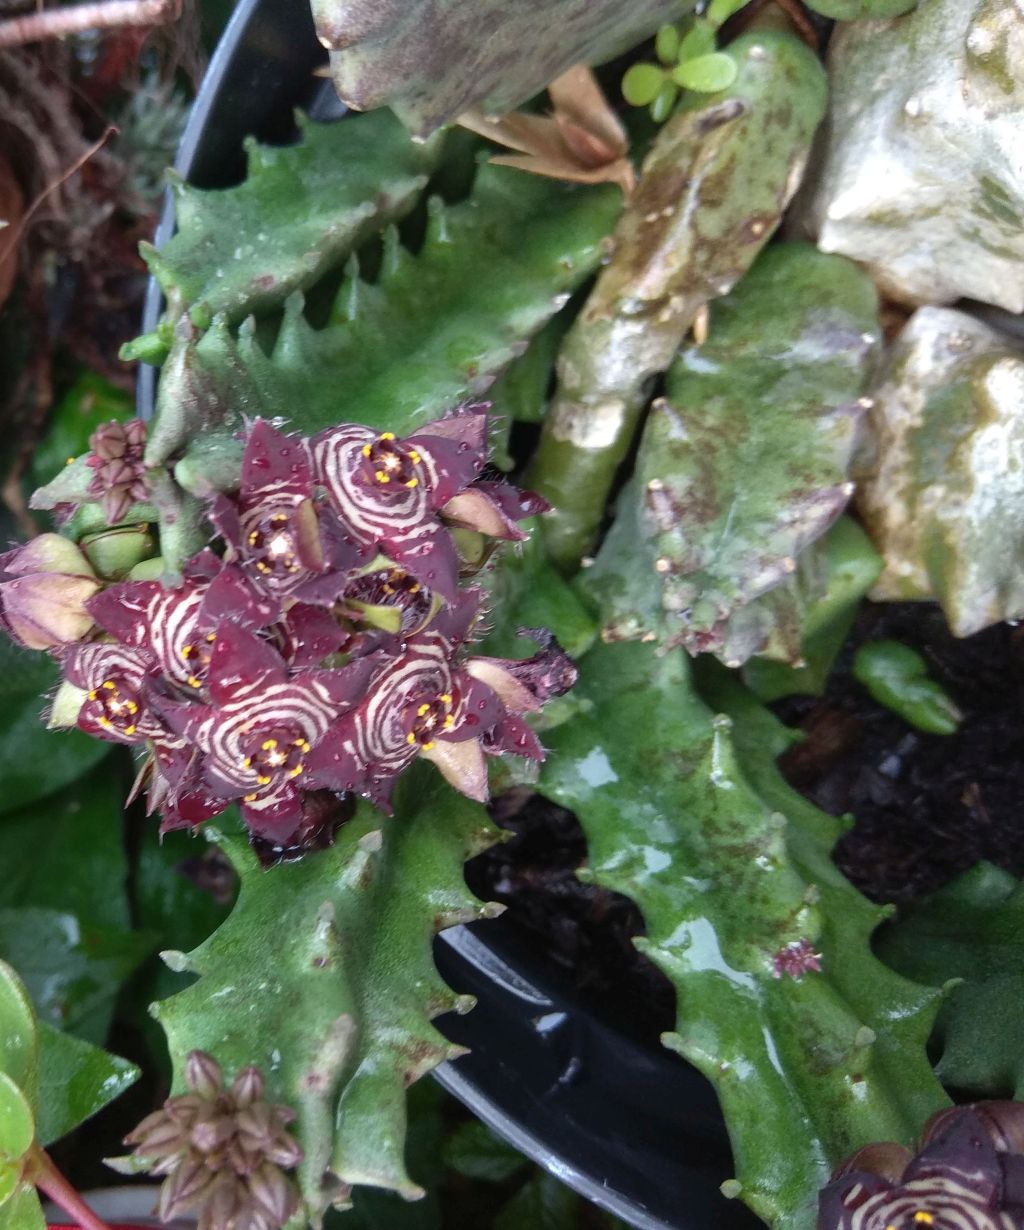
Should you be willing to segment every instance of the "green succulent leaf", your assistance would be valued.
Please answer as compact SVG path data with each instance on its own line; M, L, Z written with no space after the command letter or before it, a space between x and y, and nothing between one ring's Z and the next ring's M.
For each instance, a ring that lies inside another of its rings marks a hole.
M658 29L655 41L655 51L658 58L664 65L672 65L676 60L679 52L680 42L680 33L678 27L670 23L666 23Z
M678 64L672 73L672 80L682 88L705 93L715 93L730 88L739 73L735 60L725 52L709 51L703 54L693 55Z
M201 190L172 177L177 231L160 251L144 243L143 254L175 313L199 309L199 327L221 312L232 321L280 305L293 291L311 286L326 270L341 263L353 249L387 223L403 216L416 202L438 153L438 143L415 144L395 117L386 111L347 119L342 123L316 123L298 111L299 143L285 147L267 146L250 139L246 144L247 172L243 183L229 189Z
M339 832L335 845L318 856L263 872L246 846L214 834L242 877L240 896L231 917L192 954L166 954L171 967L200 976L192 986L152 1008L167 1034L179 1086L185 1058L196 1047L214 1055L229 1075L251 1063L262 1067L270 1099L292 1105L298 1113L297 1131L306 1154L299 1175L308 1214L315 1217L356 1183L388 1188L414 1199L422 1192L407 1174L403 1158L406 1124L405 1087L456 1052L429 1023L438 1013L470 1005L443 985L433 966L430 943L438 929L492 912L470 896L462 877L462 863L493 840L485 812L430 776L411 772L400 787L393 820L364 804Z
M0 865L5 869L0 884L0 907L36 906L69 912L88 923L102 927L128 929L130 922L126 885L128 870L121 825L124 788L107 766L82 777L73 789L0 817ZM31 848L31 859L24 855Z
M0 640L0 742L4 749L3 795L0 799L0 815L20 809L62 788L110 754L111 747L77 730L57 732L47 731L43 721L46 695L56 687L60 672L55 663L44 654L19 648L4 635Z
M990 864L981 863L951 884L902 910L899 919L880 932L877 945L879 956L906 977L939 985L958 979L937 1019L935 1038L942 1052L935 1071L943 1082L974 1098L1007 1097L1024 1100L1024 1020L1019 1009L1024 998L1024 886L1014 876Z
M656 65L645 63L636 63L628 69L622 80L622 94L627 102L635 106L646 106L654 101L667 78L665 71Z
M646 644L597 645L582 662L579 715L546 735L551 752L540 779L542 792L575 812L589 840L588 878L637 902L644 916L647 935L636 945L670 977L678 994L678 1027L663 1040L702 1070L716 1085L731 1135L740 1197L777 1230L804 1230L813 1223L817 1192L832 1167L862 1144L884 1138L910 1142L928 1114L948 1102L928 1065L925 1048L940 994L897 977L871 954L870 935L884 913L861 896L839 873L829 857L839 825L792 792L778 774L773 759L790 742L789 732L729 677L715 680L717 708L728 706L731 717L715 716L695 694L685 654ZM785 962L806 957L802 976L789 976Z
M928 664L920 654L907 645L892 640L878 640L861 645L854 656L853 674L877 702L891 709L913 726L927 733L946 735L955 733L963 716L953 700L938 682L928 677Z
M878 457L858 491L858 503L869 532L886 563L872 596L884 600L938 598L954 635L964 637L995 623L1024 616L1024 575L1018 565L1024 545L1024 427L1019 410L1024 393L1024 348L964 312L931 307L919 309L903 329L873 387L872 425L878 441Z
M544 423L538 450L527 479L555 508L544 529L547 544L560 568L572 572L593 546L618 469L630 451L655 378L670 367L700 308L733 288L768 241L799 182L826 99L826 82L820 62L798 39L781 33L761 32L742 35L725 50L738 72L731 88L711 97L696 96L660 130L644 163L640 182L615 232L612 256L568 333L559 355L559 386Z
M36 1131L40 1144L45 1146L69 1133L120 1095L138 1079L139 1069L133 1064L79 1038L55 1029L44 1022L38 1025L40 1075Z
M683 644L692 653L710 650L735 665L763 646L776 613L739 654L730 620L756 599L780 586L795 572L800 555L833 523L853 490L847 479L864 405L858 402L878 335L877 298L870 280L851 261L821 254L807 245L778 245L766 251L737 289L714 306L708 341L685 347L667 377L667 400L654 404L642 437L634 478L619 504L619 514L584 582L601 607L608 635L619 639L654 635L665 644Z
M609 60L652 35L664 21L694 7L692 0L636 0L625 6L618 0L533 0L509 6L506 0L314 0L313 13L319 39L330 50L332 75L340 97L358 111L389 105L415 134L422 137L474 106L489 114L504 114L537 94L575 63L594 64Z
M852 627L859 605L878 577L882 566L882 560L859 524L845 515L839 519L819 542L806 553L803 558L820 553L823 592L805 609L799 632L801 665L793 666L763 657L750 658L744 669L744 682L766 703L791 694L823 695L833 665Z
M651 118L657 123L664 123L672 113L679 95L679 89L670 78L666 78L650 106Z
M0 956L19 971L41 1020L73 1032L94 1043L101 1043L108 1032L116 997L124 981L153 948L153 938L143 933L87 925L70 913L34 907L0 909Z
M698 20L681 41L676 58L680 64L716 51L716 36L715 27L709 20ZM726 84L731 84L735 77L734 73Z
M307 322L299 296L288 301L278 337L268 352L253 327L244 325L237 341L221 316L199 343L171 357L160 384L158 413L204 431L177 467L179 482L199 493L238 472L238 444L230 438L244 414L288 415L294 427L310 433L346 420L404 433L486 389L538 331L564 306L569 293L594 270L622 202L614 188L571 188L505 168L481 167L471 198L455 207L433 201L425 244L415 256L402 247L393 231L386 243L382 269L375 284L363 280L354 265L340 288L327 324L318 330Z

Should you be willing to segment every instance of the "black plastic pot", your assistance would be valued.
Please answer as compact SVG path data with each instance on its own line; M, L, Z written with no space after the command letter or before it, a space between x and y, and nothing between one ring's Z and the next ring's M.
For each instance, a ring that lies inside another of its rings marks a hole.
M564 990L516 924L514 909L498 921L447 930L436 942L436 961L453 988L478 996L478 1007L465 1017L447 1017L437 1023L451 1039L471 1047L471 1054L436 1071L439 1081L497 1133L590 1200L642 1230L747 1230L762 1224L743 1207L720 1196L719 1185L732 1174L728 1140L712 1089L697 1071L667 1051L635 1041L600 1020ZM315 37L305 0L241 0L210 66L179 150L176 167L191 182L202 187L224 187L236 182L244 175L243 138L250 133L266 141L287 142L294 133L293 108L300 105L320 120L344 114L331 86L313 73L326 59ZM156 372L143 366L137 385L141 416L152 415ZM143 329L153 328L160 312L160 292L155 282L149 286ZM156 240L158 247L173 230L173 209L169 200Z

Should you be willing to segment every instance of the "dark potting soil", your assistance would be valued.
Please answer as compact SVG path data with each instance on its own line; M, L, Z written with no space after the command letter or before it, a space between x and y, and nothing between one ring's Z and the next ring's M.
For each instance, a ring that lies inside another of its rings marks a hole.
M1019 876L1024 875L1024 627L997 626L960 641L950 635L940 610L931 604L865 604L822 699L791 698L775 706L783 720L805 732L806 738L783 756L780 765L792 784L828 813L853 815L854 827L839 840L834 857L839 867L866 895L877 901L902 904L939 888L984 858ZM889 638L913 646L927 660L931 675L945 687L965 716L958 731L948 736L923 734L872 700L851 674L853 651L860 643Z
M940 610L931 604L865 604L832 674L825 697L791 697L773 706L782 720L806 734L779 762L790 783L831 815L853 814L855 825L837 843L836 862L857 887L878 902L904 903L938 888L983 859L1024 876L1024 627L997 626L962 641L951 637ZM668 980L634 949L632 937L643 933L642 917L632 902L597 886L580 884L574 874L587 855L583 834L572 814L525 790L498 799L492 816L512 837L469 863L466 877L477 895L509 905L509 917L534 952L554 966L561 983L635 1035L653 1040L674 1023L675 997ZM854 651L861 643L891 638L915 647L965 715L959 731L950 737L923 734L874 701L850 673Z

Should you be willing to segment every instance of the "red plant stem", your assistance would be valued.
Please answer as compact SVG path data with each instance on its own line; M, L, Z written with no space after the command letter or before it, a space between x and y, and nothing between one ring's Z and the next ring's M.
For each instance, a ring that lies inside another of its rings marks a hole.
M33 1163L30 1169L30 1177L36 1186L78 1223L82 1230L110 1230L109 1226L91 1210L75 1189L58 1169L45 1151L37 1145L33 1151Z
M0 21L0 48L74 34L91 29L131 26L154 26L174 20L180 15L180 0L97 0L93 3L72 4L56 9L45 9Z

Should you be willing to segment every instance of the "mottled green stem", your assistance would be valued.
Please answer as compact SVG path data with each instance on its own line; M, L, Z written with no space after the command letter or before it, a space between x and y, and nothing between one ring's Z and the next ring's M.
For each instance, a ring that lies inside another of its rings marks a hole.
M545 539L555 561L566 571L574 570L600 524L617 468L626 456L649 397L653 379L668 367L701 306L732 288L767 241L799 182L813 135L823 113L826 93L823 69L807 48L791 35L759 31L739 37L728 49L739 70L733 87L696 108L680 112L664 126L644 166L640 184L614 236L614 254L561 348L558 367L560 381L527 482L555 505L545 524Z

